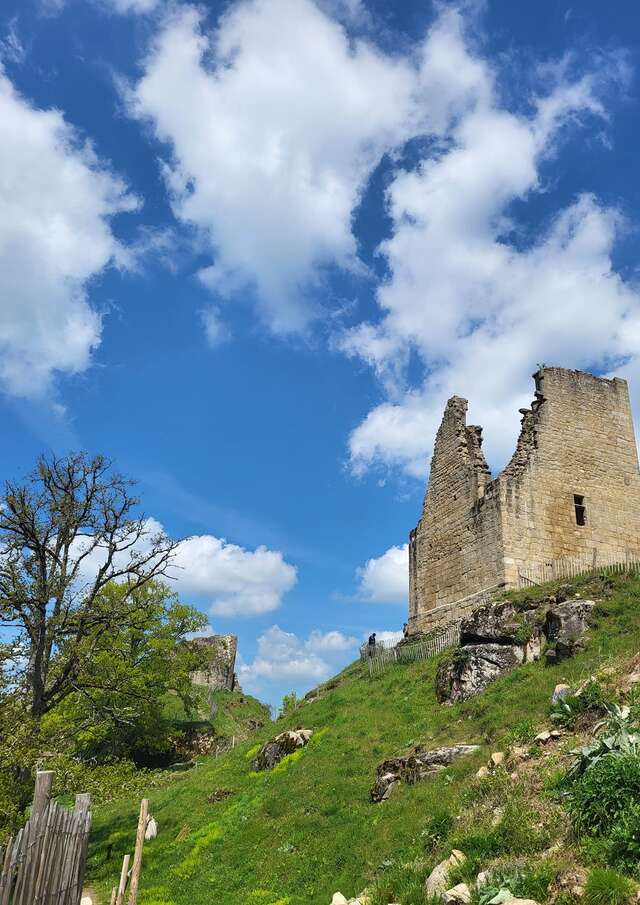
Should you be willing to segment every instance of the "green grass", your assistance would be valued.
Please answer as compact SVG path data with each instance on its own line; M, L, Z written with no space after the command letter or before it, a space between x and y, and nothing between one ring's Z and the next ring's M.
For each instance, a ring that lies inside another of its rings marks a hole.
M215 728L217 735L245 737L249 732L254 731L254 724L264 725L271 721L269 707L252 696L242 692L219 690L211 693L204 687L194 688L196 700L196 712L186 713L183 703L176 694L168 694L163 703L163 716L177 728Z
M351 897L368 885L374 889L374 902L398 901L405 905L422 905L423 879L454 839L474 857L473 868L495 856L534 857L561 828L543 820L517 794L498 822L466 828L459 815L482 798L510 799L508 773L499 780L507 785L497 790L493 778L480 788L473 775L491 752L515 739L529 738L535 725L547 724L551 692L558 681L577 684L605 663L636 652L640 635L640 582L618 579L615 593L603 603L587 649L575 658L552 667L531 663L502 678L477 697L448 709L436 703L434 684L437 660L392 666L381 678L371 681L360 662L347 668L321 697L262 730L224 757L204 760L204 764L151 794L151 809L158 822L159 836L145 847L139 905L275 905L327 905L336 889ZM482 750L439 774L434 780L400 788L383 805L370 805L368 794L379 762L402 752L418 741L434 746L458 742L482 744ZM122 856L133 847L139 803L127 799L94 809L88 878L108 902L108 891L116 881ZM251 748L289 726L304 726L316 730L309 745L268 774L252 774L247 756ZM211 804L206 798L217 789L232 789L233 795ZM525 829L543 823L536 836ZM175 838L183 827L189 827L179 842ZM110 843L113 856L105 860Z
M630 880L611 870L603 869L595 869L590 872L586 885L584 901L586 905L629 905L634 891L634 886Z

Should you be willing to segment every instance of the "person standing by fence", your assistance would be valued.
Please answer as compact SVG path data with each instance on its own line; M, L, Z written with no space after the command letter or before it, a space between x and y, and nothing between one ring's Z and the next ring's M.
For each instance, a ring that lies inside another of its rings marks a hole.
M373 657L375 653L376 647L376 634L374 631L369 637L367 647L367 654L369 658Z

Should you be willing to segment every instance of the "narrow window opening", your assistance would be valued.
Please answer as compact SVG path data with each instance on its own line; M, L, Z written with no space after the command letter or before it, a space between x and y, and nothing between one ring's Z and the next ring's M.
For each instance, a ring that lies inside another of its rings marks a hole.
M584 496L580 495L574 494L574 503L576 523L579 526L586 526L586 508L584 500Z

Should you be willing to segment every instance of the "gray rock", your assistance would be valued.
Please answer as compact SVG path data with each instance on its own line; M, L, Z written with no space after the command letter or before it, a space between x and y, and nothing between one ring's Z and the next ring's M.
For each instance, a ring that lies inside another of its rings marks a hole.
M552 694L551 703L554 704L563 699L571 694L571 688L568 684L560 683L556 685L554 690Z
M388 759L382 762L377 769L376 780L370 792L371 800L377 803L388 799L392 791L399 782L404 782L411 785L439 772L461 757L468 755L478 750L479 745L458 745L429 749L418 744L408 755Z
M312 730L303 729L289 730L281 733L262 747L250 765L254 771L264 771L273 769L285 756L294 752L307 744L312 734Z
M521 609L508 600L507 602L482 606L469 615L461 624L461 645L496 643L505 645L524 644L531 639L540 637L541 629L538 619L537 609Z
M594 601L574 599L555 605L547 612L544 630L547 640L554 647L555 659L562 659L572 655L578 647L593 618Z
M491 643L467 645L455 651L451 659L443 661L439 666L436 681L436 691L439 702L452 703L465 700L481 691L497 678L524 662L525 654L522 646Z

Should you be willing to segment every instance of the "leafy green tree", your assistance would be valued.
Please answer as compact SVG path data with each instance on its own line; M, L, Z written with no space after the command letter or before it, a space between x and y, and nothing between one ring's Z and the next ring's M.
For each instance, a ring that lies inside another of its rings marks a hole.
M200 646L189 644L187 637L206 625L206 617L191 607L184 604L161 582L151 581L132 590L127 583L109 583L102 591L96 603L97 608L124 614L122 624L101 635L99 644L95 645L91 633L81 643L93 652L90 657L81 656L82 667L77 677L76 689L44 719L44 726L49 734L73 738L76 749L84 755L102 759L119 756L144 758L145 754L170 748L172 723L164 717L164 706L169 694L178 695L187 714L195 709L197 701L189 673L202 666L204 651Z
M167 574L176 543L150 527L151 523L139 511L139 500L132 494L132 482L112 470L106 458L79 453L60 458L42 456L24 483L7 482L0 498L0 626L13 630L14 683L24 692L31 715L38 719L56 707L70 694L81 694L84 677L91 677L90 662L101 657L114 636L127 629L134 631L143 619L148 598L136 593L149 582ZM125 581L125 591L114 598L111 606L105 605L105 590L113 581Z

